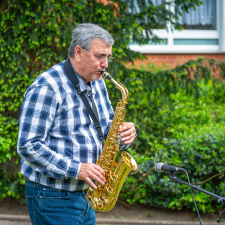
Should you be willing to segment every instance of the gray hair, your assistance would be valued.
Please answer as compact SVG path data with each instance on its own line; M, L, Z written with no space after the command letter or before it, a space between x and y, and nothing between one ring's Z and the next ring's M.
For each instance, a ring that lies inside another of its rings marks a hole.
M91 45L91 41L96 38L101 40L105 42L109 47L113 45L114 44L114 40L110 34L109 33L109 32L95 24L87 23L82 23L84 24L79 24L73 31L71 44L70 45L68 49L68 56L72 57L73 59L74 55L74 51L77 45L84 49L88 51L89 51L92 46Z

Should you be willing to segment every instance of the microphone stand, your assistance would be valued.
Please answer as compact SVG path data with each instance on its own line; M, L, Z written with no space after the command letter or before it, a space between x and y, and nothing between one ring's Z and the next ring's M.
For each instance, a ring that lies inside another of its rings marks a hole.
M220 203L225 203L225 197L222 197L212 193L201 188L195 185L192 185L179 179L174 175L176 174L170 173L168 174L170 179L173 181L184 184L194 189L206 194L215 198L218 199ZM218 219L217 220L218 224L220 221L223 216L224 214L225 216L225 209L224 209L222 214L220 218Z

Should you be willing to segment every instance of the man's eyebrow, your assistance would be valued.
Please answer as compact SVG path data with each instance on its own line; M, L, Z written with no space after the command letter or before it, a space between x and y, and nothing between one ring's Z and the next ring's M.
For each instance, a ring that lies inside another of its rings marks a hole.
M107 56L107 54L103 53L95 53L98 54L101 56ZM108 57L112 56L112 54L109 54Z

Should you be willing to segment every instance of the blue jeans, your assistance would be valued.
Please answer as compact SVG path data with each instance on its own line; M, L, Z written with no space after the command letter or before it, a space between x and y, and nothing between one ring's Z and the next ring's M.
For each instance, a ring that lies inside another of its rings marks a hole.
M27 205L32 225L95 225L95 211L91 208L89 202L85 199L86 193L76 192L72 192L61 190L55 189L48 187L26 180L26 190L25 192L27 201Z

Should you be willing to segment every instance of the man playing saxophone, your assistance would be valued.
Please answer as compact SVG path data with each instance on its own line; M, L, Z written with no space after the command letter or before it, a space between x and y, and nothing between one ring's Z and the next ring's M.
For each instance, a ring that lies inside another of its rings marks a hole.
M26 190L27 206L32 224L40 224L59 225L76 224L91 225L95 224L95 213L89 204L85 197L89 184L94 190L97 186L93 183L92 179L103 185L105 184L104 172L100 166L96 165L97 160L102 151L102 142L99 138L92 120L84 104L70 80L68 78L63 67L65 60L39 75L26 91L21 111L19 127L18 146L17 151L21 158L21 172L26 178ZM107 31L96 25L92 24L79 24L73 31L72 40L68 50L68 60L78 79L81 91L86 90L86 96L90 104L95 103L104 138L106 138L114 115L113 110L107 92L105 84L101 76L101 71L107 68L112 59L112 46L114 42L113 38ZM134 124L130 122L126 122L120 129L121 140L126 145L131 144L135 138L136 133Z

